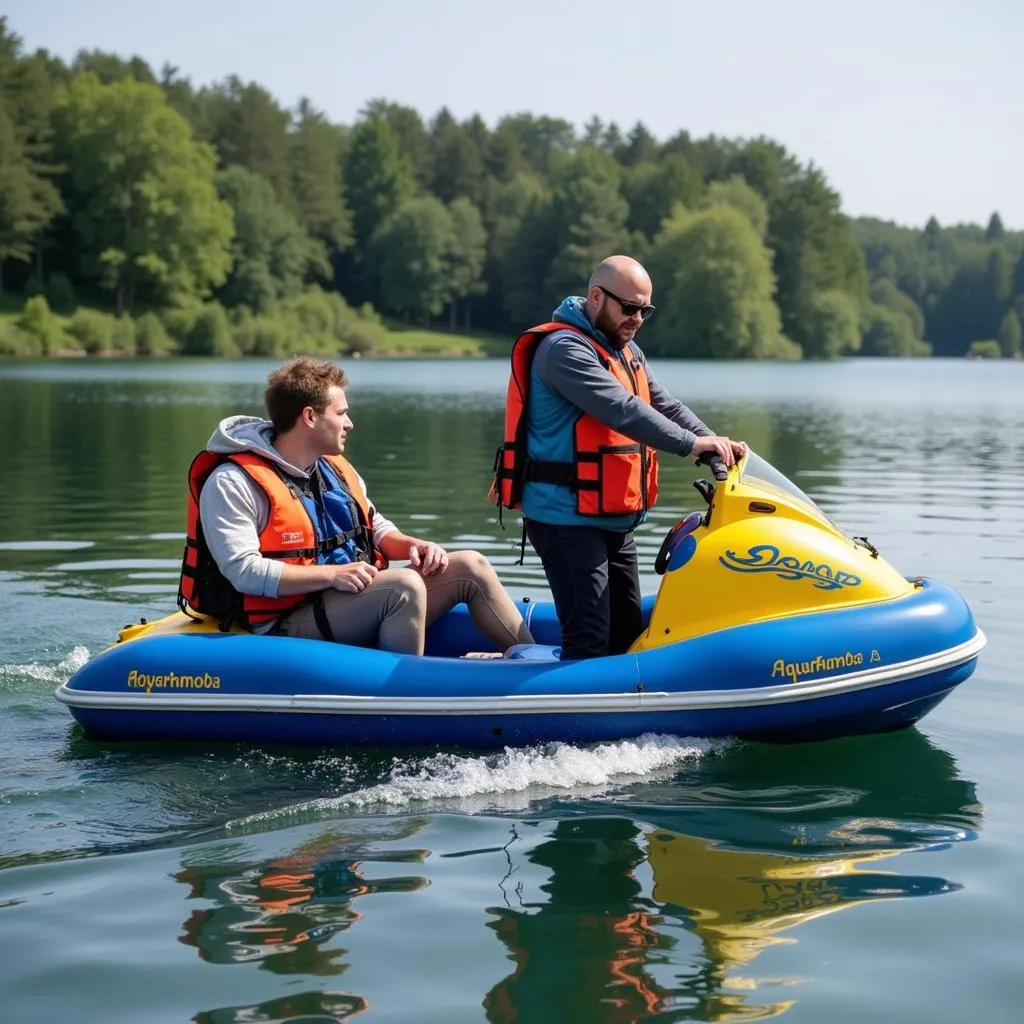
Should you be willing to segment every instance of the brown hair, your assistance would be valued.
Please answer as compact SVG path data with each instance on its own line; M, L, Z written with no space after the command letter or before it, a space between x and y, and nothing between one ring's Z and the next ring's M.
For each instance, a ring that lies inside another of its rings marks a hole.
M304 408L309 406L319 413L323 412L327 405L329 389L334 386L344 389L348 384L348 379L341 367L331 362L318 360L305 356L300 356L290 360L267 377L268 385L264 393L264 401L269 417L278 433L283 432L294 426Z

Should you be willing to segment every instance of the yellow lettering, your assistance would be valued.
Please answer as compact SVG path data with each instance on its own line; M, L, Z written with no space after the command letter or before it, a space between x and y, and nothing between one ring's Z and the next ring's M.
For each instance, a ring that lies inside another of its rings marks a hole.
M200 675L180 675L175 672L159 675L142 673L133 668L127 675L127 687L135 689L144 689L148 695L155 689L195 690L212 689L221 690L221 678L206 672ZM782 665L782 661L777 664Z
M798 682L801 677L824 671L831 671L844 668L860 666L864 663L864 655L860 652L845 651L843 655L828 657L817 655L813 660L797 662L787 662L782 659L778 659L773 662L771 673L772 678L779 676L787 677L794 683ZM872 652L872 660L880 660L876 652Z

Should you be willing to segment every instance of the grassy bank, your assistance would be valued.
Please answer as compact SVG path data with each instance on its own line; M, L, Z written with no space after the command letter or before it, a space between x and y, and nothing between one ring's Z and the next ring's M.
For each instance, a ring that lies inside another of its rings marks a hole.
M457 333L424 329L411 329L389 324L386 337L368 356L415 357L502 357L510 355L513 337L485 332Z
M370 307L352 308L339 296L312 289L256 317L244 308L227 310L215 302L188 309L152 310L136 318L115 318L100 305L84 304L69 312L52 309L43 296L30 299L14 294L0 298L0 354L28 357L78 355L126 357L137 355L169 356L184 355L285 357L301 353L324 357L349 356L400 358L507 357L514 339L503 335L414 328L394 322L385 323Z

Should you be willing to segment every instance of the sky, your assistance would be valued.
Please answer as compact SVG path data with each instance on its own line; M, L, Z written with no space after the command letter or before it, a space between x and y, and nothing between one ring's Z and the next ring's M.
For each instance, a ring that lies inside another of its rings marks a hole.
M985 222L997 210L1007 228L1024 229L1024 0L619 0L368 0L296 0L5 0L2 13L29 53L41 47L69 61L80 48L141 56L157 69L168 62L199 86L233 75L262 84L287 108L306 96L335 122L352 124L368 100L382 98L417 108L426 120L445 106L460 120L479 113L491 127L505 114L527 112L563 118L580 127L594 115L627 129L640 119L660 141L685 128L693 136L770 137L824 171L850 216L872 216L920 227L934 214L941 224Z

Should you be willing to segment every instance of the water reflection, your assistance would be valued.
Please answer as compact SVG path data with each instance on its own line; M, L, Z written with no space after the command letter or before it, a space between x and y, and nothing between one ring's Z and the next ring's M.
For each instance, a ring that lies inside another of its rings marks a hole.
M644 859L639 826L621 817L557 821L547 842L540 843L529 854L530 861L549 870L549 880L539 887L547 896L547 902L521 901L516 905L488 909L495 919L487 923L508 950L516 969L486 994L484 1004L488 1022L508 1024L515 1021L578 1020L606 1024L623 1024L648 1017L663 1005L668 995L648 970L648 959L673 947L676 940L657 931L656 907L644 897L634 871Z
M254 964L277 975L340 976L348 969L348 949L329 940L355 926L363 917L355 905L361 897L381 892L414 892L426 886L427 878L417 874L398 874L370 879L363 875L363 863L421 864L428 854L423 849L379 850L376 843L401 841L419 832L427 821L419 816L378 823L369 838L365 827L357 831L327 830L286 853L263 860L186 864L173 877L188 887L188 900L202 900L207 906L192 911L183 923L179 942L195 948L203 961L220 965ZM193 1019L211 1024L246 1024L257 1021L339 1020L365 1010L368 1000L359 994L313 990L256 1004L215 1009L199 1014Z
M752 972L752 961L771 947L799 941L791 931L810 920L875 901L939 895L961 888L954 880L900 869L899 856L975 838L983 817L973 783L958 777L954 760L915 731L898 735L789 751L749 748L743 765L730 764L730 777L755 779L753 786L702 784L689 790L675 782L676 807L629 804L630 816L569 818L555 822L544 840L518 854L529 842L526 832L515 831L509 847L509 874L502 884L504 905L492 906L488 925L507 948L515 969L490 990L484 1003L491 1024L544 1020L585 1020L599 1024L622 1024L664 1014L675 1020L761 1020L780 1016L795 1004L797 976L763 979ZM529 897L524 879L539 868L547 875L536 898Z
M198 1013L191 1019L197 1024L329 1024L355 1016L363 1012L368 1004L364 997L341 993L312 990L256 1004L227 1007Z

